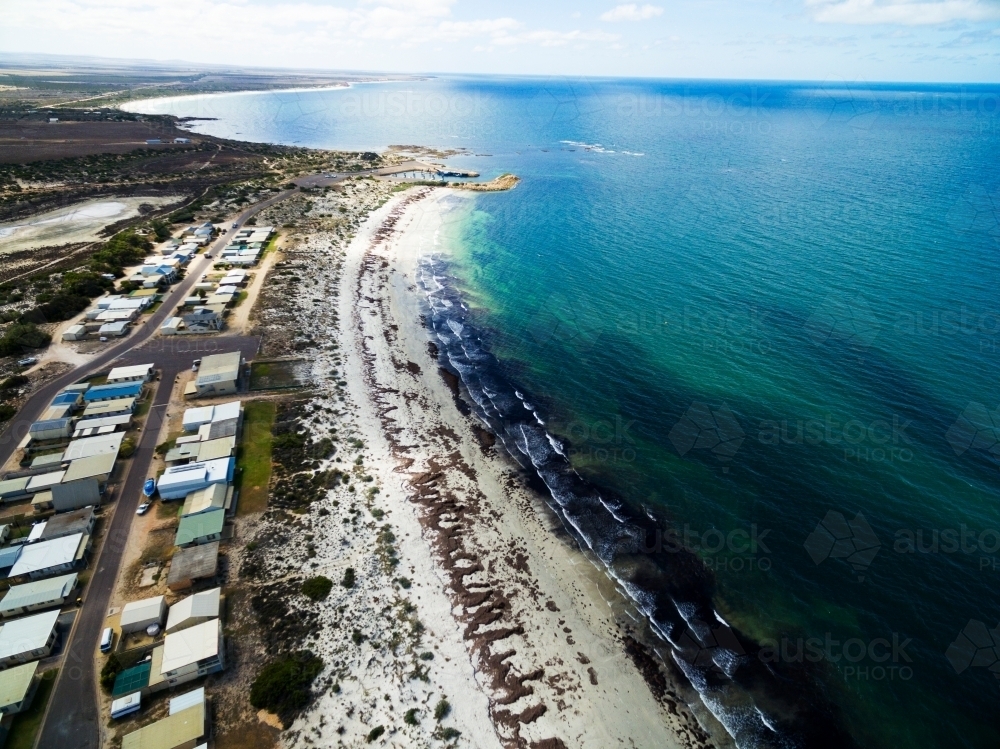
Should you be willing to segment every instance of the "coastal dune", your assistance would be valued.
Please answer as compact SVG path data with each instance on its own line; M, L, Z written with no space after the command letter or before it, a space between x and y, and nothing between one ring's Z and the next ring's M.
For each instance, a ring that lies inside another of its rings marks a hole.
M713 745L681 696L682 688L669 683L623 627L624 600L571 539L539 494L530 489L520 471L462 404L456 378L440 368L435 344L421 318L423 302L417 282L419 258L443 250L438 244L444 223L469 195L450 189L417 187L398 194L370 215L346 249L340 281L336 337L344 357L344 378L356 436L364 442L366 467L380 488L371 501L392 520L398 536L400 565L413 581L412 600L444 664L434 661L427 689L446 692L463 733L462 745L558 749L562 747L692 747ZM328 737L330 713L338 709L344 693L323 696L297 723L292 736ZM375 688L370 667L358 661L351 675ZM390 731L387 745L418 745ZM320 566L337 562L320 557Z

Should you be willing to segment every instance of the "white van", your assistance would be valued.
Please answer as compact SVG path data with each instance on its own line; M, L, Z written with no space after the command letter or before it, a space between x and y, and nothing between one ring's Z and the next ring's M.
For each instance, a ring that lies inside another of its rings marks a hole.
M106 627L103 631L100 643L100 651L103 653L107 653L112 649L113 639L113 629L110 627Z

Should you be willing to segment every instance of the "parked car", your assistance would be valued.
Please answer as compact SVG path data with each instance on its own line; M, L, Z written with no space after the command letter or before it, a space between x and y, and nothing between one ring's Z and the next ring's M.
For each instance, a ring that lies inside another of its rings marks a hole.
M112 647L114 634L112 627L108 627L103 630L100 643L100 650L102 653L106 653L110 651Z
M232 227L233 229L237 229L239 226L238 222L234 222L232 225Z
M105 336L101 336L99 339L100 342L107 342L108 340L109 339Z
M22 359L17 362L18 366L24 367L33 365L37 363L38 359L35 357L28 357L23 359Z
M148 502L143 502L137 507L136 514L141 516L145 514L149 509L152 503Z

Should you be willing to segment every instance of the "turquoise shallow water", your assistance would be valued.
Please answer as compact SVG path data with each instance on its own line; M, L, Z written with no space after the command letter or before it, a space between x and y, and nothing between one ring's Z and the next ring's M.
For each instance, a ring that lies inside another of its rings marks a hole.
M217 135L311 146L371 149L401 142L471 149L448 162L492 175L514 170L524 181L513 193L482 196L448 228L454 256L433 269L471 307L461 320L493 358L472 362L488 375L471 386L498 393L506 383L525 398L574 467L627 525L652 516L638 547L596 543L673 644L673 656L744 745L825 745L788 714L789 694L801 694L801 720L837 726L864 747L992 747L1000 743L996 710L1000 682L989 666L1000 659L1000 557L1000 383L998 379L1000 248L1000 99L995 88L535 79L451 79L323 92L225 96L146 102L145 111L219 118L197 126ZM579 532L591 540L622 534L596 504ZM531 414L514 398L487 402L502 430ZM669 587L683 558L687 586ZM679 546L702 558L693 573ZM721 618L706 622L705 599ZM520 447L534 456L529 434Z

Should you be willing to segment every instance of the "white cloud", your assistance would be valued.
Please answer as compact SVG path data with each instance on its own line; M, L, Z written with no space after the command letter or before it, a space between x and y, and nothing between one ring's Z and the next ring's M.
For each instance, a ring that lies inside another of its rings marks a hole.
M812 8L812 17L819 22L864 25L887 24L906 25L936 25L959 21L986 21L1000 18L1000 3L995 0L806 0L806 5Z
M663 14L663 8L648 4L640 6L634 3L622 4L600 15L600 20L608 22L633 21L647 20Z

